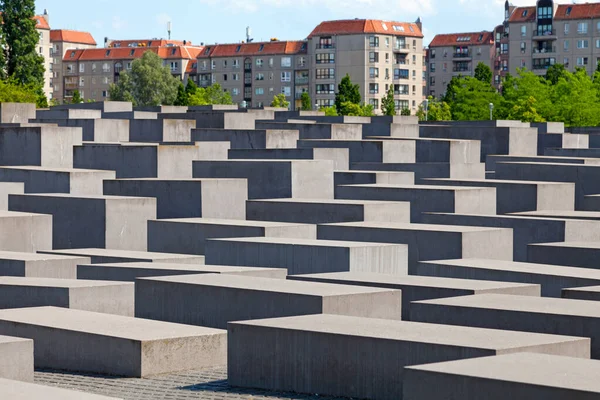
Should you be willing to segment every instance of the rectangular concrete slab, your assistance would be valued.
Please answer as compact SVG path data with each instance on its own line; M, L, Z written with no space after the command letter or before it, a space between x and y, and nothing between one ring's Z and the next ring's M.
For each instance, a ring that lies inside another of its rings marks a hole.
M45 368L123 376L142 377L219 365L224 364L226 357L226 332L221 330L183 325L86 311L52 307L40 307L5 310L0 310L0 334L34 339L36 368Z
M204 274L136 279L136 317L223 329L227 327L227 323L233 321L325 313L400 320L402 316L401 311L401 292L396 290L307 282L228 275Z
M11 277L1 276L0 281L0 309L52 306L76 309L117 315L134 316L134 284L126 282L115 282L69 279L36 278L22 277Z
M71 390L41 385L0 378L0 396L13 400L29 400L34 399L57 400L120 400L117 398L87 393L79 391Z
M591 338L591 352L592 358L600 358L600 309L597 302L592 301L492 294L475 295L413 302L411 306L411 316L415 321L466 326L577 336Z
M502 282L512 282L536 284L541 285L541 294L545 297L561 297L561 293L564 288L596 285L600 284L600 271L593 269L544 264L516 262L500 260L482 259L459 259L455 260L444 260L420 262L415 271L416 275L423 276L495 281Z
M0 211L8 211L8 198L9 194L23 194L25 189L24 188L24 182L2 182L0 185Z
M254 387L272 390L348 397L391 400L402 398L403 371L406 366L511 353L525 351L589 358L589 339L549 335L398 321L331 315L312 315L306 316L251 321L233 322L228 325L228 381L232 386Z
M431 364L405 368L404 400L435 400L450 399L473 400L483 399L490 400L503 400L507 399L520 400L540 399L569 400L573 399L590 400L600 397L600 387L597 377L597 372L600 367L600 361L543 354L527 353L512 354Z
M596 301L600 301L600 286L589 286L591 287L568 288L562 289L562 298L573 299L585 300Z
M34 253L25 253L0 251L0 276L6 276L33 277L44 278L71 279L77 279L77 265L81 263L90 263L90 257L76 257Z
M33 382L34 378L34 362L33 351L34 353L33 341L30 339L6 336L0 336L0 380L7 379L26 382ZM5 398L1 389L0 387L0 397Z
M0 211L0 251L21 252L35 252L39 250L49 250L53 248L53 237L52 233L53 227L53 220L51 215L39 214L24 212L4 211Z
M106 263L129 262L156 262L167 263L190 264L204 264L204 257L184 254L175 254L121 250L94 248L86 249L57 250L45 251L41 252L47 254L72 256L89 257L92 264Z
M133 282L138 278L151 277L183 275L210 274L218 274L251 276L276 279L286 279L287 274L287 270L283 268L270 268L242 267L203 265L150 262L123 262L124 263L88 264L79 264L77 267L77 279L101 280L108 281Z
M528 260L529 262L571 266L589 268L599 269L600 267L597 261L600 256L600 241L594 242L570 242L548 243L532 244L528 246Z
M183 219L148 220L148 251L170 253L193 254L204 255L207 239L220 238L253 237L276 237L310 239L316 239L316 226L309 224L297 224L277 222L200 218Z
M232 265L283 268L287 268L289 274L294 275L300 274L348 271L365 272L372 272L407 275L408 271L408 246L400 244L365 243L342 241L257 237L259 238L243 238L211 239L206 242L206 263L218 265Z
M533 296L540 296L540 286L533 284L523 284L476 280L456 279L432 277L391 275L387 274L342 272L338 273L312 274L288 276L288 279L301 281L383 288L402 290L403 320L410 320L410 305L413 301L486 293L494 293Z

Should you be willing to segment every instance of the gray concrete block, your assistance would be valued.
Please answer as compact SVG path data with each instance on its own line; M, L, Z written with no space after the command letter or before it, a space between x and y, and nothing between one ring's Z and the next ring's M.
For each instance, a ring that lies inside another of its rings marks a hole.
M416 183L421 185L426 184L425 179L432 178L469 179L485 179L485 165L482 163L393 163L370 163L362 162L352 164L351 168L355 170L384 171L411 172L414 174Z
M24 182L4 182L0 184L0 211L8 211L8 198L9 194L23 194L25 189L24 188Z
M6 309L49 306L69 308L117 315L134 316L134 283L67 279L37 278L2 276L0 280L0 309Z
M261 149L239 149L229 150L228 157L224 157L232 160L237 159L241 160L246 159L260 159L265 160L269 159L292 160L333 160L335 170L348 170L350 165L349 162L349 149L345 148L295 148L295 143L293 148Z
M260 237L252 238L211 239L206 242L206 264L286 268L291 275L315 273L353 271L358 272L372 272L407 275L408 271L408 249L406 245L397 245L378 243L365 243L342 241L297 239L285 238Z
M317 229L317 238L321 240L344 240L348 241L404 244L408 246L408 261L409 271L413 271L419 261L430 260L462 258L485 258L505 260L512 260L512 233L510 229L458 226L370 222L347 223L319 225Z
M405 369L404 400L434 400L451 399L474 400L478 399L503 400L508 398L516 400L545 399L566 400L574 399L591 400L600 396L600 388L598 384L596 372L600 365L598 361L542 354L517 353L507 355L495 356L410 367Z
M12 400L25 400L42 398L48 400L120 400L116 398L70 390L55 387L40 385L12 380L4 379L0 378L0 394Z
M376 184L389 184L410 185L414 185L415 181L414 173L413 172L369 171L362 171L336 170L334 173L334 186L343 185Z
M11 276L37 278L77 279L77 265L83 263L90 263L90 257L76 257L57 255L34 253L28 253L0 251L0 276Z
M489 155L486 160L486 169L489 171L495 171L497 162L531 162L550 163L573 164L596 165L600 164L600 160L592 158L551 156L525 156L503 155Z
M351 123L286 123L270 121L256 121L256 129L269 129L267 130L277 129L298 130L300 138L304 140L309 139L349 140L358 140L362 139L362 124L358 123L355 124Z
M377 163L412 163L416 162L416 145L414 141L384 140L362 140L298 140L298 148L340 148L349 149L349 159L350 163L370 162Z
M481 148L480 141L474 140L440 139L430 138L382 137L375 136L368 139L372 140L381 139L389 141L400 142L404 142L405 144L414 143L415 153L415 162L420 163L439 163L462 164L480 163L480 158Z
M402 294L399 290L371 288L310 282L291 281L243 276L204 274L196 275L173 276L137 279L135 285L136 317L157 320L223 329L227 329L227 323L233 321L315 314L337 314L361 317L400 320L402 316Z
M408 201L411 205L411 222L420 222L422 212L474 213L488 215L496 215L496 188L478 188L451 186L401 185L377 184L375 185L360 185L340 186L336 187L336 198L352 200Z
M414 321L486 328L576 336L591 338L591 358L600 358L600 309L594 301L575 300L558 298L547 298L527 296L518 296L491 294L482 294L469 296L413 302L411 306L411 317Z
M52 216L48 215L20 212L0 211L0 251L25 252L35 252L39 250L47 250L52 249L53 243L53 238L52 233L53 225Z
M92 196L61 194L25 194L23 195L9 195L9 207L10 211L34 212L52 215L52 242L55 249L62 249L96 247L100 248L145 251L147 246L147 220L156 218L156 199L152 198L105 196Z
M70 117L52 119L40 118L31 121L36 122L56 124L58 126L77 127L82 129L82 140L88 142L125 142L129 141L130 120L126 119L101 119L101 112L96 110L58 110L53 112L59 112L80 113L82 112L87 113L94 112L94 118L78 119L65 119Z
M600 212L588 211L574 211L556 210L558 211L550 210L544 210L540 211L526 212L520 213L516 213L515 215L531 217L536 218L558 218L574 220L587 220L596 221L600 220Z
M24 193L69 193L75 195L102 195L102 183L104 179L115 179L115 171L92 170L65 168L51 168L35 166L21 166L19 167L0 167L0 181L5 182L24 182Z
M562 290L562 297L568 299L574 299L594 301L600 301L600 286L590 286L586 287L578 287L566 288Z
M193 161L193 178L244 178L248 180L248 198L252 199L269 198L316 198L333 199L333 162L325 160L312 161L308 160L245 160L225 161L218 160L214 161Z
M0 123L28 123L30 119L35 118L36 116L36 105L32 103L13 103L3 102L0 106Z
M299 275L288 276L289 280L325 283L343 285L349 285L401 290L402 294L402 319L410 322L410 305L412 301L425 300L485 293L494 293L533 296L540 296L540 285L511 283L478 280L456 279L420 276L409 276L369 273L341 272L334 273Z
M199 144L199 153L196 160L228 160L228 153L230 149L230 142L204 142Z
M371 222L410 222L410 203L404 202L369 201L351 200L335 200L266 199L264 200L251 200L246 202L246 215L249 220L270 221L317 224L322 223L333 223L366 221Z
M181 119L167 119L160 118L156 120L146 119L136 119L130 120L129 141L132 142L192 142L191 130L197 127L195 120Z
M226 362L226 331L99 313L55 307L38 307L6 310L0 310L0 334L11 334L18 337L30 338L34 340L34 353L35 367L122 376L141 377L221 365Z
M186 219L152 220L148 221L148 250L156 252L205 255L206 240L216 238L255 237L274 237L316 239L316 226L307 224L297 224L263 221L252 221L199 218Z
M296 130L285 130L281 129L267 130L263 129L251 130L252 129L244 130L220 129L201 128L203 129L193 129L191 132L191 140L197 142L226 141L230 142L230 149L278 149L295 148L296 144L299 139L299 132Z
M237 275L258 277L276 279L286 279L287 274L287 270L283 268L264 268L252 267L200 265L156 262L124 262L122 263L88 264L78 264L77 269L77 279L128 282L134 282L139 278L184 275L214 274Z
M589 339L570 337L408 322L330 315L312 315L274 319L237 322L230 323L228 327L228 383L234 386L260 388L270 390L359 398L388 400L402 399L404 367L408 366L526 351L589 358Z
M575 204L575 183L521 181L493 179L427 179L426 182L431 185L477 187L492 187L496 188L496 198L497 214L503 214L541 210L574 210Z
M33 341L29 339L5 336L0 336L0 381L6 379L25 382L33 382L34 378L34 359L33 354L34 350ZM0 383L0 394L3 398L12 399L12 397L5 397Z
M104 113L119 112L133 112L133 107L131 102L109 101L99 101L97 102L86 103L72 104L66 104L54 106L53 105L52 110L72 109L81 110L101 110L104 115Z
M77 128L46 126L30 127L0 127L0 166L21 166L26 165L53 168L72 168L74 159L72 147L82 143L82 128Z
M243 179L201 179L179 180L167 180L151 178L143 179L134 179L104 180L104 194L115 196L156 197L157 205L157 218L161 219L170 218L192 218L197 217L235 219L246 219L246 201L248 197L247 181Z
M593 269L570 267L557 265L539 264L486 259L458 259L420 262L415 271L416 275L422 276L495 281L524 283L541 285L541 294L545 297L561 297L561 292L564 288L600 285L600 272Z
M600 269L598 262L600 255L600 240L593 242L566 242L548 243L530 244L528 247L528 262L556 265L561 265L596 269Z
M154 252L136 251L96 248L82 248L78 249L71 249L43 251L39 253L68 256L89 257L91 264L110 263L133 262L156 262L165 263L188 264L204 264L204 257L184 254L171 254Z

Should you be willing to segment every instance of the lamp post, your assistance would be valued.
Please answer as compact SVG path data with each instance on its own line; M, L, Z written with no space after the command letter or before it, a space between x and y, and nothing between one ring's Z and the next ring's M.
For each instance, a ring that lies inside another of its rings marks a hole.
M493 119L493 115L494 105L493 103L489 103L490 119L491 122Z
M319 104L317 103L315 103L315 111L319 111Z
M245 100L241 102L241 107L245 109L246 107L247 109L247 103Z
M423 103L424 103L425 115L425 120L427 123L428 119L428 108L429 100L427 99L425 99Z

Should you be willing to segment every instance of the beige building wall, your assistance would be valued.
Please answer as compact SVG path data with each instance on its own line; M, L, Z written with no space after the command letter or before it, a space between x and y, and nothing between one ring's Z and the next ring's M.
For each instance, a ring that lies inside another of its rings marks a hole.
M52 66L53 64L52 78L53 86L52 84L53 98L60 102L62 102L64 98L64 72L63 59L69 50L94 48L97 46L95 45L76 43L64 42L54 42L51 44Z
M53 67L52 62L51 51L52 47L50 39L50 29L36 29L39 34L39 39L37 48L37 52L44 57L44 66L45 70L44 77L44 92L49 100L53 97Z

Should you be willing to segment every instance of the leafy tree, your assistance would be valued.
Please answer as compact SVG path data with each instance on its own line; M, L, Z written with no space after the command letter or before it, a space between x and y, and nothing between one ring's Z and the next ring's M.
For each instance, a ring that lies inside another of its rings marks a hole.
M329 107L322 108L319 110L325 112L325 116L338 116L338 114L336 108L333 106Z
M188 96L188 105L192 106L207 105L213 105L218 104L229 105L233 104L230 93L224 91L218 82L206 88L196 88L193 93Z
M484 120L489 118L489 103L496 105L501 104L501 97L491 85L471 77L458 77L460 78L451 80L452 88L450 93L450 84L445 97L451 101L446 100L451 109L452 117L455 120Z
M546 121L537 111L535 107L536 99L532 96L525 98L521 98L517 100L517 104L514 104L507 115L507 119L514 120L518 120L524 122L544 122Z
M474 74L475 79L476 79L482 82L491 84L493 75L492 71L490 67L481 62L479 62L475 69Z
M301 106L302 110L307 111L313 110L312 109L312 102L310 96L308 92L303 92L301 95Z
M35 89L31 85L28 87L15 82L10 80L4 81L0 79L0 102L29 103L36 103L38 99L38 96Z
M118 83L110 86L110 99L116 101L131 101L138 106L146 106L173 105L176 99L180 81L172 75L169 68L163 65L162 59L155 53L151 51L146 51L141 58L133 61L131 71L121 71Z
M44 86L44 58L37 51L39 35L36 30L35 9L35 0L1 0L0 5L0 11L2 15L2 22L0 30L0 35L3 41L2 45L3 53L0 62L5 63L7 76L24 85L33 85L41 90Z
M185 91L188 96L191 96L197 93L198 88L197 86L192 79L188 79L188 81L185 88Z
M428 104L427 121L447 121L452 120L452 116L450 106L445 102L436 100L433 96L428 96ZM426 114L425 111L424 104L421 104L418 109L416 114L420 121L425 121Z
M79 91L77 90L76 89L73 93L73 96L71 100L71 104L79 104L83 102L83 98L81 96Z
M335 106L339 115L348 115L343 113L342 106L344 103L349 102L360 106L361 100L360 89L358 84L352 84L350 77L347 73L346 76L343 78L338 86L338 92L335 98Z
M561 78L555 86L551 97L551 101L555 108L557 114L553 120L563 122L568 126L598 126L600 123L600 114L597 109L600 109L597 87L583 68L571 73L567 72L566 78Z
M567 70L566 70L564 65L562 64L555 64L550 66L546 72L545 79L553 85L557 84L560 78L565 78L567 75Z
M405 116L410 116L411 114L411 110L408 108L403 108L400 113L400 115Z
M290 103L286 99L286 97L284 93L280 93L280 94L275 95L272 102L270 106L272 107L283 108L289 108Z
M183 83L180 83L177 90L177 95L175 100L174 105L179 106L187 106L189 102L189 96L186 92L186 88L184 87Z
M500 118L511 119L510 115L514 113L513 107L516 105L524 106L529 101L529 97L535 98L535 108L537 113L544 119L548 121L553 121L556 113L556 108L552 103L551 94L554 89L550 81L534 74L533 72L522 69L517 70L517 76L507 75L504 81L502 94L503 100L497 110L497 114Z
M394 97L394 89L393 85L390 85L389 89L386 94L382 99L381 109L383 113L383 115L390 116L394 116L396 113Z
M365 116L367 117L374 116L374 107L370 104L358 104L348 101L341 104L342 109L342 115L349 116Z

